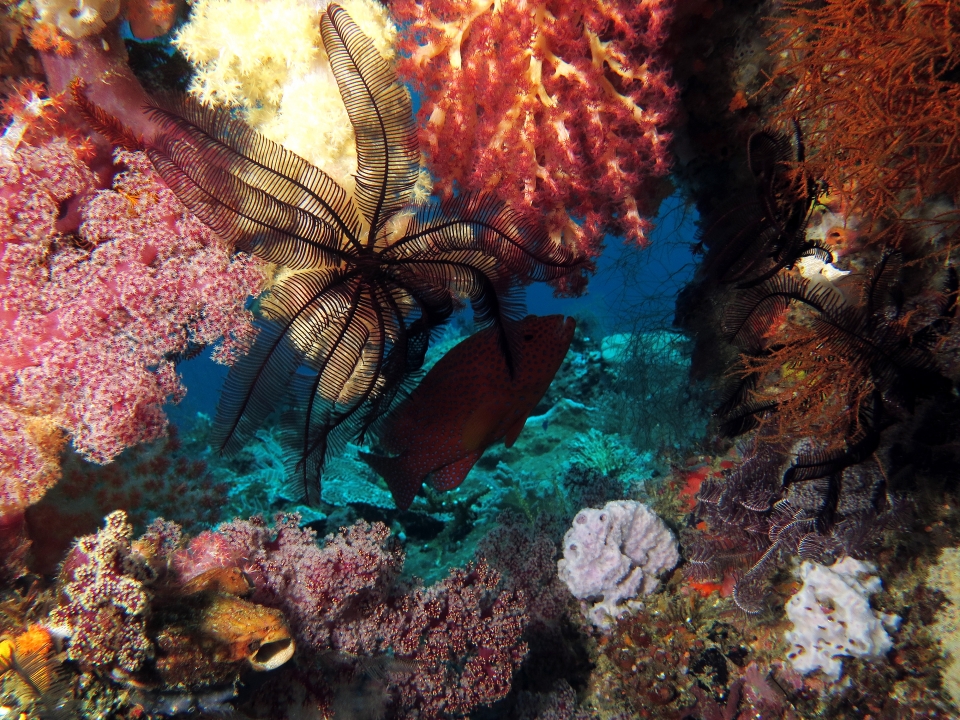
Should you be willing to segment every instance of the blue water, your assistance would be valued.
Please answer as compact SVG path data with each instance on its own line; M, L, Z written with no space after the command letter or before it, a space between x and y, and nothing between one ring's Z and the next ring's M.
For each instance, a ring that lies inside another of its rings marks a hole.
M692 276L694 265L691 249L694 244L696 212L683 204L678 193L663 201L648 247L644 248L626 244L619 237L607 236L605 250L598 262L597 273L590 280L587 291L581 298L557 299L549 286L538 282L527 290L527 309L529 313L545 315L562 313L580 318L581 324L605 335L620 332L670 328L677 292ZM165 407L172 421L183 427L190 427L199 411L213 416L228 369L211 361L209 350L197 358L183 363L178 367L188 391L182 403Z

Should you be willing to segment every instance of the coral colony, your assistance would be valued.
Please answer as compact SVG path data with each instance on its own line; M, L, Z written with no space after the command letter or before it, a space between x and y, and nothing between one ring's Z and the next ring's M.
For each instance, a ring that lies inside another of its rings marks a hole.
M944 720L960 716L960 322L960 0L648 0L450 2L446 0L4 0L0 15L0 720L159 720L167 718L505 720ZM558 298L528 314L528 288L543 282ZM696 220L697 231L666 231L679 213Z

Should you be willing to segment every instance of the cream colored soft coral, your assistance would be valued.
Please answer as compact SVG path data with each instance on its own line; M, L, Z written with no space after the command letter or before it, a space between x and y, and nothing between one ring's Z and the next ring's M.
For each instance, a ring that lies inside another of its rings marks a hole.
M98 33L106 27L106 23L114 19L120 11L120 0L32 0L39 21L52 24L69 37L77 39Z
M353 131L319 36L319 17L329 0L194 0L190 20L176 35L173 42L198 71L189 90L204 104L242 107L251 126L324 170L351 191L357 163ZM374 0L344 0L340 3L386 59L392 59L396 29L383 6Z

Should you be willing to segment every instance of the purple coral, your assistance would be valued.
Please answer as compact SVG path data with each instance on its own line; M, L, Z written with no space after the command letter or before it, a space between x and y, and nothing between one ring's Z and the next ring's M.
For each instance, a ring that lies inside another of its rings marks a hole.
M326 538L320 546L313 530L299 528L297 515L279 515L272 529L260 518L232 522L197 538L187 549L207 567L213 554L240 565L255 583L253 601L282 609L297 636L298 647L306 651L300 662L330 663L330 658L353 658L357 673L375 659L393 657L385 699L401 717L437 718L462 716L478 705L491 703L505 696L527 650L521 639L527 620L522 592L498 592L499 574L482 562L452 571L447 579L429 588L404 586L398 579L404 558L403 550L384 524L360 522ZM192 574L183 551L173 560L182 577ZM315 687L301 678L296 682Z
M132 529L123 511L117 511L107 516L104 528L96 534L80 538L65 560L60 575L61 605L50 613L50 623L54 632L68 637L68 657L82 665L102 669L114 667L129 673L135 672L152 654L152 645L144 632L149 599L143 583L152 578L153 573L146 560L131 548Z

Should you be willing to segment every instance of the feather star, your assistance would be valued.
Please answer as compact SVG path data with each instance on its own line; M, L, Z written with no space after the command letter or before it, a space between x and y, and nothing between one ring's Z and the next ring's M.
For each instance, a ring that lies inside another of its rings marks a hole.
M282 267L261 303L260 332L250 353L231 368L217 412L213 442L225 455L238 451L268 416L283 407L284 442L301 495L316 500L324 461L330 451L351 439L363 439L420 369L431 335L466 298L472 302L478 327L494 327L510 371L515 342L510 329L523 314L518 290L530 281L555 279L583 271L584 263L568 249L555 243L542 228L490 195L461 194L446 201L408 210L418 178L420 152L409 94L392 69L342 8L331 4L321 17L321 36L356 136L358 163L355 194L349 195L323 171L255 132L224 109L210 109L183 98L150 111L164 133L145 148L160 175L194 214L238 248Z

